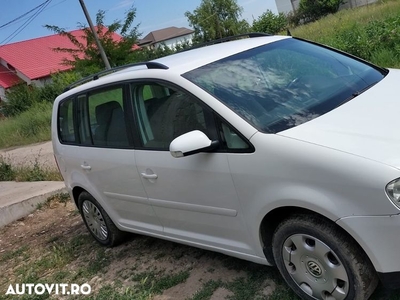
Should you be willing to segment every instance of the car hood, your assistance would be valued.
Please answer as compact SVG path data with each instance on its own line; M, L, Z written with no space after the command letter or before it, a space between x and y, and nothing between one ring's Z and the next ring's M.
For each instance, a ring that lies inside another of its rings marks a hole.
M280 135L331 148L363 157L377 161L400 169L400 136L399 132L400 124L400 70L390 70L388 75L374 86L352 100L329 112L317 118L293 128L277 133Z

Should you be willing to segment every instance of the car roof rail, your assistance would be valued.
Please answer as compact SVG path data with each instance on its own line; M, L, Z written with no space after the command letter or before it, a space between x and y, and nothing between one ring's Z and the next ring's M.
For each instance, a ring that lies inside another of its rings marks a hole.
M103 76L122 70L130 67L143 66L147 66L148 69L161 69L165 70L169 69L169 67L157 62L153 62L149 61L147 62L133 63L120 66L114 67L110 69L103 70L97 73L90 75L79 80L69 85L65 88L63 92L65 92L73 88L85 83L96 80Z
M246 33L230 36L223 38L195 45L191 47L182 50L177 52L184 52L190 50L199 48L211 45L217 44L234 40L242 38L252 38L261 37L272 36L271 34L258 32L253 32L249 33Z

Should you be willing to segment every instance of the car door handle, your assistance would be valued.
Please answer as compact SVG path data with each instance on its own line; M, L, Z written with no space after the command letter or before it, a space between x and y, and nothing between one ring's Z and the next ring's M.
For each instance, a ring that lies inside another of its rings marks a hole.
M87 165L81 165L81 168L85 170L91 170L91 166Z
M157 174L153 174L141 173L142 177L148 179L157 179L158 177L158 175Z

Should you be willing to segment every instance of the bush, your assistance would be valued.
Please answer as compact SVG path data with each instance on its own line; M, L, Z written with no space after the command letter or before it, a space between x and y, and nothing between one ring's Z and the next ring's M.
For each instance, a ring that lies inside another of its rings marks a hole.
M52 82L47 84L43 87L39 87L32 85L20 84L9 89L6 93L7 101L2 104L2 111L5 116L16 116L27 110L36 103L47 102L53 103L54 99L60 94L61 94L65 87L80 78L78 74L73 72L64 72L62 73L57 73L52 75Z
M400 28L400 16L399 16L381 20L373 20L369 22L364 26L360 26L359 24L353 24L350 28L337 32L334 46L366 60L371 60L378 64L381 64L387 66L392 66L399 57L400 47L400 32L398 28Z
M344 0L300 0L299 7L294 13L289 14L288 20L291 25L298 26L299 24L303 24L315 21L327 15L336 13L339 9L340 5L344 3Z
M0 181L13 181L15 177L15 172L12 167L10 163L5 162L2 156L0 156Z
M252 28L253 32L261 32L273 34L276 34L284 29L287 25L287 20L286 16L282 13L275 15L272 11L268 10L267 11L262 14L262 15L258 17L258 19L253 21Z
M25 84L19 84L7 90L6 93L7 102L3 103L3 113L7 116L15 116L25 111L35 103L37 102L38 94L38 89L34 86L28 86Z

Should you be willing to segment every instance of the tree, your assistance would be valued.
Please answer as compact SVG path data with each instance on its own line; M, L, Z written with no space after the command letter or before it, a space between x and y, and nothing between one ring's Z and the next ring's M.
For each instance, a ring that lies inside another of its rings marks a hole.
M195 9L192 13L188 11L184 14L188 19L189 23L194 29L194 42L205 42L247 32L250 27L246 20L240 20L243 8L239 6L236 0L202 0L200 6Z
M284 30L287 25L287 20L286 16L282 13L276 15L270 10L265 11L262 15L258 17L258 19L253 21L252 28L253 32L263 32L265 33L276 34L281 31Z
M117 66L138 61L135 55L133 47L137 41L140 34L138 31L138 25L133 26L133 22L136 16L136 8L132 7L125 13L125 17L124 21L118 20L109 25L104 25L105 11L99 10L96 16L97 33L107 56L111 66ZM94 73L104 68L104 64L95 42L93 34L89 28L78 22L78 26L84 33L83 39L79 39L64 29L53 25L45 25L45 27L60 35L65 36L73 43L76 49L68 48L56 48L53 50L71 54L74 59L66 59L63 63L73 66L77 72L84 76ZM113 33L119 33L121 40L116 40Z
M336 13L339 9L340 5L344 3L344 0L300 0L299 8L294 14L290 16L290 22L297 26L300 23L306 23L313 22L329 14Z

